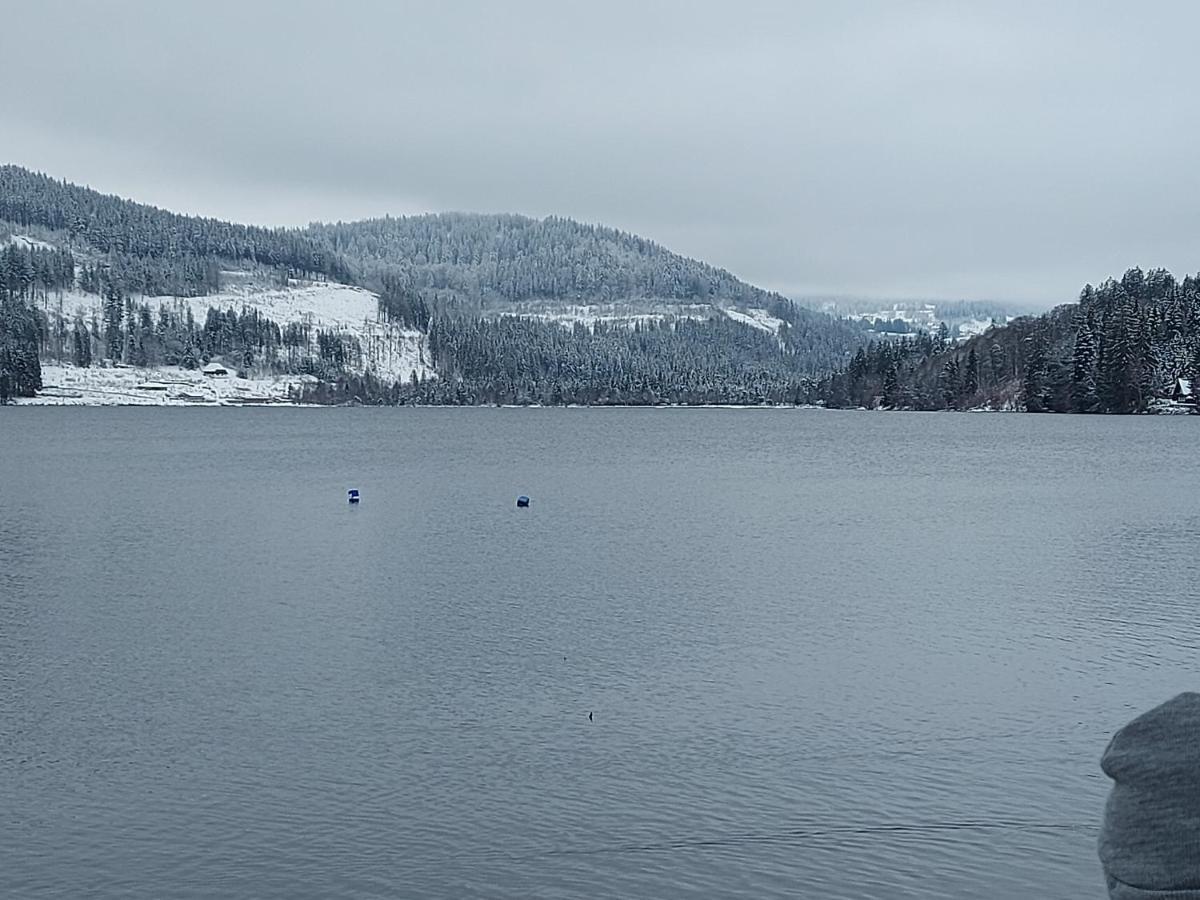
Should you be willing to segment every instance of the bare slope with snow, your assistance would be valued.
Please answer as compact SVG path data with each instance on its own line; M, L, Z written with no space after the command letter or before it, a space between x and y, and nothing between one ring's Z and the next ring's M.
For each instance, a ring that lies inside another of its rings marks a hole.
M174 309L190 308L195 319L202 323L209 308L242 310L253 309L283 327L290 323L306 324L312 327L311 339L315 348L317 330L331 331L357 338L362 351L362 363L357 374L368 372L385 381L409 380L415 372L417 378L434 376L422 332L403 328L382 318L379 312L377 294L361 288L333 283L299 284L286 287L266 287L247 282L230 286L218 293L189 298L153 297L142 299L153 307L162 304ZM39 304L46 313L60 312L68 321L80 316L86 321L102 318L102 297L73 290ZM233 278L240 273L226 273Z
M771 315L766 310L759 308L750 308L743 310L728 308L723 311L731 319L754 328L778 335L781 327L785 323L780 319Z
M499 314L559 323L568 328L580 323L590 329L601 323L613 327L631 327L639 323L670 321L683 319L702 320L721 315L759 330L777 335L784 321L773 316L766 309L727 307L704 303L679 304L662 301L647 300L642 303L629 302L605 304L559 304L548 302L513 304Z

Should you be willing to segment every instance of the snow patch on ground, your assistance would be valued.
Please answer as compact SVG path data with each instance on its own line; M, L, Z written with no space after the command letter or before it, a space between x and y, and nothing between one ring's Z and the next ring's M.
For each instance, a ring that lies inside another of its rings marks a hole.
M648 302L640 305L624 304L551 305L514 305L511 309L498 310L492 314L511 315L521 318L552 322L568 327L580 324L592 329L598 323L621 327L631 327L637 323L659 322L683 319L706 320L715 315L726 315L731 319L777 336L784 321L759 308L738 309L718 307L702 303L684 304Z
M208 307L240 310L244 307L257 309L261 314L283 325L289 322L305 323L330 329L348 328L379 319L377 295L365 289L337 284L316 284L285 288L269 288L248 286L229 286L220 292L198 297L158 297L134 298L138 303L148 303L153 310L162 304L174 310L190 307L197 321L202 324ZM88 321L92 315L101 316L103 301L98 295L73 291L64 293L61 303L63 314L71 318L78 314ZM60 302L51 297L43 306L52 312L57 310Z
M429 356L423 332L415 330L406 330L390 323L374 322L363 322L356 328L345 329L358 338L363 354L363 371L369 371L376 377L384 381L409 381L415 373L418 379L435 377L435 373L428 361Z
M566 327L582 324L590 329L600 322L617 327L632 327L636 323L643 323L683 319L705 320L715 313L714 307L703 304L670 304L648 303L640 306L624 304L577 304L551 305L515 304L511 307L492 311L492 315L511 315L515 317L556 323Z
M884 340L895 341L911 340L919 337L919 332L897 332L883 331L876 329L870 329L867 334Z
M511 315L521 318L558 323L566 328L579 324L591 329L599 323L619 327L632 327L638 323L660 322L687 319L704 321L716 315L724 315L735 321L778 336L784 321L759 308L725 308L703 303L675 304L648 301L644 304L591 304L541 305L519 304L507 309L493 311L494 315Z
M958 324L958 339L963 340L983 334L993 325L993 320L980 318L963 321ZM1006 316L1003 323L1011 322L1014 317L1010 316Z
M7 241L3 242L3 246L14 245L19 247L23 250L31 249L52 250L56 249L52 244L23 235L12 235Z
M239 309L244 306L255 308L262 314L280 323L293 322L304 322L329 329L344 330L379 321L378 298L374 293L360 288L334 284L323 284L304 287L271 289L229 289L209 296L185 300L192 306L194 316L201 320L209 307L232 308Z
M1150 401L1147 408L1148 414L1162 415L1188 415L1195 414L1196 408L1192 403L1178 401L1166 398L1161 398Z
M723 311L729 318L754 328L778 335L780 328L784 324L783 320L770 315L766 310L759 308L749 308L742 310L728 308Z
M25 405L92 406L135 405L142 406L232 406L289 403L289 390L317 382L315 377L302 375L269 376L251 379L205 376L201 372L177 367L160 367L143 369L128 367L104 368L44 364L42 368L43 388L35 398L22 398L15 402Z

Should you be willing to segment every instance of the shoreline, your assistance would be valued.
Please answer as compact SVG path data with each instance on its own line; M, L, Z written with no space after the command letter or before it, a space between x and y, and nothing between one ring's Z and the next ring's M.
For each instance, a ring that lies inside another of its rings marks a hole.
M775 404L771 405L757 404L565 404L558 405L528 404L377 404L360 403L327 404L280 401L264 402L195 402L170 400L159 402L69 402L76 398L51 398L15 398L6 405L13 407L38 408L173 408L236 408L363 409L482 409L537 410L565 409L578 410L614 409L633 410L830 410L816 405ZM845 410L869 412L871 410Z
M230 397L213 400L184 400L172 398L142 398L119 394L99 401L80 397L16 397L0 407L97 409L104 408L169 408L173 409L190 408L216 409L220 408L369 409L419 409L458 410L481 409L526 410L663 410L806 411L870 413L963 414L1019 414L1057 417L1062 416L1092 417L1091 414L1050 412L1034 413L1018 409L971 408L962 410L872 409L861 407L834 408L813 404L468 404L379 404L356 402L332 404L295 402L282 399L258 399L243 401ZM1126 414L1130 416L1167 417L1198 415L1200 410L1188 407L1173 407Z

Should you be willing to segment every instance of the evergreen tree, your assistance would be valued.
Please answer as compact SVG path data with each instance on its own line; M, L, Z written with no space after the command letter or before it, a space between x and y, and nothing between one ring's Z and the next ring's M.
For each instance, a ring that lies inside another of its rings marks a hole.
M1096 390L1096 349L1093 317L1088 313L1079 323L1076 335L1073 357L1073 363L1070 393L1071 411L1085 413L1095 411L1098 401Z
M883 383L883 405L888 408L897 408L900 404L900 390L898 369L894 362L889 364L884 374Z
M92 361L91 342L91 337L81 317L77 317L74 324L73 333L73 363L79 367L89 367Z
M994 341L989 350L989 358L991 370L991 379L994 384L999 384L1007 378L1006 355L1004 349L998 341Z
M957 358L951 357L944 365L939 380L939 388L944 399L946 408L957 408L959 395L961 391L960 370Z
M1022 382L1022 399L1027 412L1047 412L1046 365L1046 348L1043 336L1036 332L1025 338L1025 370Z
M963 393L966 398L972 398L979 392L979 365L977 353L973 343L968 353L966 367L964 372L963 385Z
M938 352L944 351L949 345L949 330L945 321L941 321L938 325L936 333L936 345Z
M123 313L123 299L119 290L115 284L110 284L105 299L103 308L104 322L104 337L106 348L106 357L114 361L120 361L124 342L122 325Z

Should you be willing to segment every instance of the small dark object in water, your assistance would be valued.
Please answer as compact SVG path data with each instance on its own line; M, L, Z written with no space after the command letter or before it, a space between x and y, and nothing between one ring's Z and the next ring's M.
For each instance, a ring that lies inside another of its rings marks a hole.
M589 720L590 722L593 721L593 714L590 710L589 715Z
M528 508L530 505L530 497L522 495L517 498L516 504L518 508Z
M355 504L359 503L360 499L360 495L358 489L349 489L348 492L348 502L351 504Z

